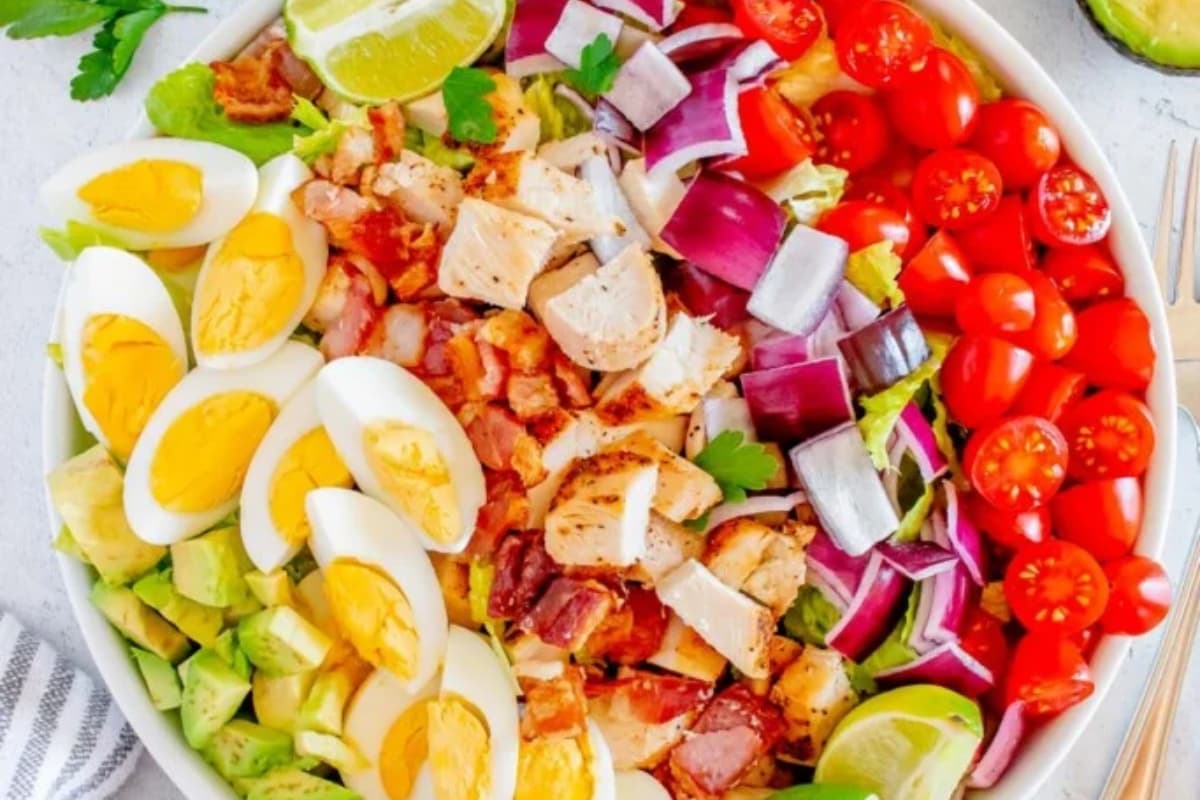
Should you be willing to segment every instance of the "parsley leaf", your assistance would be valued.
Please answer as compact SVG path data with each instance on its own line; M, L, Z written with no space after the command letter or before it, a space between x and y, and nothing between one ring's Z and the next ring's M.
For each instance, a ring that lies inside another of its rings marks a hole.
M727 502L742 502L747 498L746 490L761 490L778 469L778 465L761 444L744 441L744 433L727 429L716 437L694 458L694 463L707 472L716 480Z
M458 141L490 144L496 140L498 131L491 106L485 96L496 90L497 84L483 69L455 67L448 76L442 86L443 99L448 114L450 134Z
M567 81L578 90L591 98L612 89L620 64L614 44L606 34L600 33L594 41L584 47L581 52L579 69L569 69L564 74Z
M53 36L69 36L83 31L107 20L119 13L119 9L105 4L89 2L85 0L43 0L29 5L20 16L10 20L11 24L7 31L7 36L12 39L26 39Z

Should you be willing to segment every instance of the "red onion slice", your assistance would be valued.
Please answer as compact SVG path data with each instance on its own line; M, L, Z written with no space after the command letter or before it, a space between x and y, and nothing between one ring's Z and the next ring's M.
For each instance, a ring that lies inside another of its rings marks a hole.
M845 240L799 224L789 234L755 287L747 307L753 316L791 334L808 335L816 329L828 313L843 282L849 251Z
M970 579L964 567L957 563L952 569L940 573L921 582L921 592L912 637L909 643L919 653L927 652L939 644L957 641L966 610Z
M655 126L689 97L694 91L692 84L679 68L660 50L652 43L646 42L619 69L611 90L604 97L614 105L637 130L646 131Z
M580 0L568 0L558 21L546 39L545 50L562 62L575 69L579 68L583 49L594 42L600 35L606 36L610 43L615 44L623 26L622 20Z
M565 65L545 50L547 40L562 16L568 0L516 0L514 11L505 48L505 72L511 76L519 78L535 74L562 70Z
M710 512L706 532L710 532L719 525L732 519L759 514L789 512L799 505L805 502L805 496L802 491L783 496L757 495L739 503L723 503L713 508Z
M594 110L593 125L596 133L628 155L637 155L641 154L643 136L616 107L602 97L597 102Z
M931 426L918 406L911 401L900 414L893 432L892 452L898 451L901 458L906 452L915 462L923 479L928 483L942 476L948 469L948 464L939 449ZM899 466L899 457L891 463L895 466Z
M907 581L877 553L872 552L859 587L842 616L826 636L827 645L837 650L853 661L859 661L878 646L888 634L893 624L895 610L904 597Z
M839 341L839 347L847 363L856 386L863 392L873 394L887 389L922 365L931 356L928 344L918 323L908 307L902 306L885 314L868 325L850 333Z
M650 250L651 238L638 221L621 187L608 159L599 155L585 160L580 167L580 177L590 185L598 208L605 215L619 219L625 231L620 235L612 234L595 237L590 240L590 247L603 264L615 259L627 246L637 243L644 250Z
M873 676L883 684L929 683L946 687L974 699L991 689L994 684L994 678L990 670L964 651L954 642L948 642L930 650L916 659L901 666L880 671Z
M702 407L704 420L706 440L711 441L724 431L736 431L742 433L745 442L757 442L758 438L747 401L742 398L708 398L703 401Z
M659 49L677 63L683 63L718 55L745 38L739 27L730 23L706 23L689 27L672 34L658 43Z
M831 592L845 604L849 603L861 584L870 560L870 555L850 556L838 547L829 535L819 528L806 553L806 563L809 573L820 576Z
M801 363L809 359L809 341L807 337L794 335L784 335L768 338L753 345L750 358L752 369L756 371L765 370Z
M746 372L739 377L759 435L768 441L789 442L803 441L854 419L853 404L844 371L838 359L826 358L765 370Z
M749 293L717 278L691 264L685 263L671 274L675 291L694 316L709 316L718 327L727 328L747 318L746 305L749 299Z
M1016 701L1007 707L990 742L986 746L982 756L971 773L967 783L968 788L983 789L990 788L996 784L1009 767L1024 737L1027 725L1024 702Z
M711 157L745 155L747 150L738 112L738 83L728 70L707 70L690 76L691 93L646 133L645 146L648 170L676 172L690 163Z
M594 0L594 5L622 14L646 26L655 31L661 30L673 22L677 14L675 0Z
M718 68L729 69L734 80L740 83L758 83L776 69L786 65L786 61L764 40L757 39L741 45L736 45L733 50L720 59L713 67Z
M948 480L944 487L946 504L945 513L947 538L951 549L958 555L971 578L979 587L985 584L984 549L981 534L971 521L963 506L957 488Z
M880 313L880 308L850 282L844 281L838 289L836 300L836 306L844 324L848 330L856 330L870 324L876 320Z
M884 541L875 548L883 557L902 574L911 580L918 581L931 577L954 567L958 560L955 554L935 544L928 542L892 542Z

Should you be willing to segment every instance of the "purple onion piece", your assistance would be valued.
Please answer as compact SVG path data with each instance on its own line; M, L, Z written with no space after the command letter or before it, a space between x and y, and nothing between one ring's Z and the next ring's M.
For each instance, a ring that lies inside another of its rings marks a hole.
M849 334L839 341L839 348L846 361L855 384L861 392L872 394L883 391L910 374L929 358L930 350L919 325L906 305L887 313L872 323Z
M849 250L845 240L799 224L789 234L755 287L747 308L751 314L779 329L798 335L812 334L827 315L843 282Z

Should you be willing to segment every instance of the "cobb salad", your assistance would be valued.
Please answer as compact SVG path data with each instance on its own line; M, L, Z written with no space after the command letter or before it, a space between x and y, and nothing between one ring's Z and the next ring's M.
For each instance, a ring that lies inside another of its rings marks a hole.
M1092 694L1088 657L1100 636L1145 633L1166 616L1171 590L1160 565L1133 554L1155 428L1143 398L1156 360L1148 327L1105 243L1112 217L1097 183L1072 162L1043 111L1005 93L967 46L897 0L516 0L444 0L418 4L287 0L281 19L228 61L187 65L156 83L145 104L160 137L96 149L61 168L42 188L47 243L69 263L52 356L60 366L90 443L47 477L63 525L54 546L95 568L94 604L126 639L150 697L237 795L257 800L533 799L942 800L997 783L1033 728Z

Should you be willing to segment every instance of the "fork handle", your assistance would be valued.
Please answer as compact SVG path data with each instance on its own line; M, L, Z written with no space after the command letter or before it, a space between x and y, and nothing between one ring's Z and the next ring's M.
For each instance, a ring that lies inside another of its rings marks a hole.
M1108 778L1101 800L1157 800L1166 748L1200 619L1200 538L1194 538L1178 593L1174 612L1159 649L1151 675L1114 767Z

